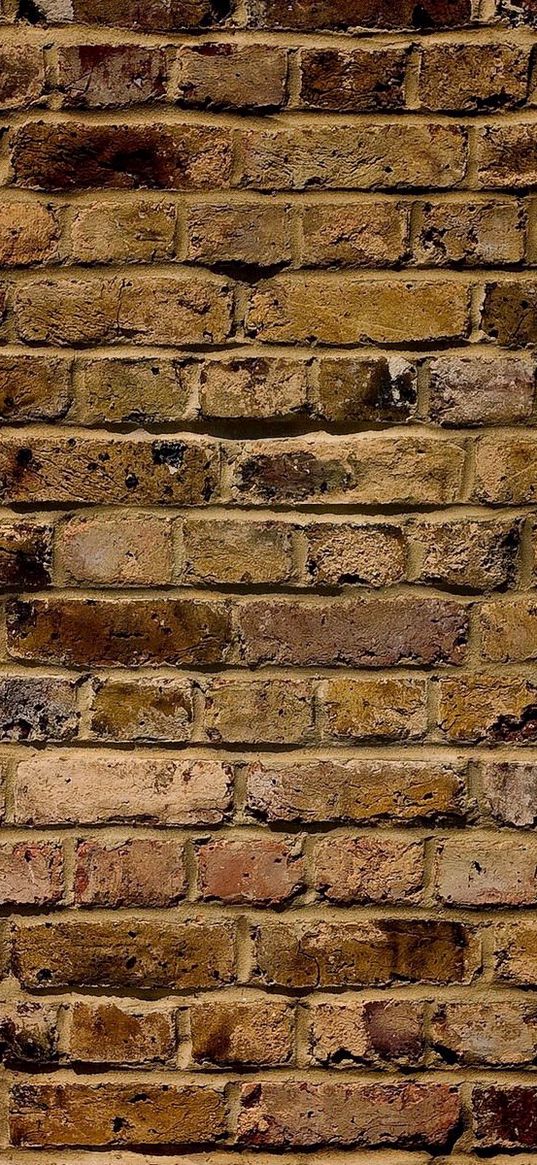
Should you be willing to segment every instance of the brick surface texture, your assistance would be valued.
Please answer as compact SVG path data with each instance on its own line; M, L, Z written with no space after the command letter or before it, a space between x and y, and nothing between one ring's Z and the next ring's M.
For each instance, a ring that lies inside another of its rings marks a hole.
M0 1165L475 1165L480 1160L537 1165L537 0L0 0Z

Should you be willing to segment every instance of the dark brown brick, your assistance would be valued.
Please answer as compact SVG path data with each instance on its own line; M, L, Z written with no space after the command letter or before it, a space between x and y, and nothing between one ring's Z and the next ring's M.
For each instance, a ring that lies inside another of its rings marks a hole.
M338 112L354 112L399 109L405 105L404 85L408 49L386 49L379 51L366 51L359 49L349 52L335 49L303 50L301 57L301 79L300 104L306 109L330 110Z
M0 587L26 590L39 589L49 586L51 582L52 550L52 527L23 521L15 523L1 523L0 528Z
M83 45L79 46L61 46L58 51L58 82L63 108L106 108L125 105L138 105L164 98L167 73L167 60L165 50L140 48L134 45Z
M424 31L465 26L471 22L472 13L470 0L425 0L417 6L413 0L401 0L395 6L391 0L316 0L298 0L291 6L285 0L250 0L250 23L260 28L280 28L310 31L319 29L340 30L364 27L368 28L412 30Z
M480 1149L535 1150L537 1146L537 1088L530 1086L505 1086L493 1085L489 1087L478 1087L473 1089L472 1098L473 1126L476 1147Z
M71 387L70 360L45 356L9 356L1 355L0 360L0 417L3 422L11 423L16 422L49 421L64 418L73 403L73 392Z

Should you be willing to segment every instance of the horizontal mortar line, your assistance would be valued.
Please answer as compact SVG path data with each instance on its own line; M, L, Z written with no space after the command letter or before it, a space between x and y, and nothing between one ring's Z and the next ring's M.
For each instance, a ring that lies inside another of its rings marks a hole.
M216 361L228 358L233 360L258 356L313 362L320 360L353 359L360 360L402 358L412 361L472 356L477 358L522 360L530 364L537 364L537 350L517 349L501 346L485 337L482 343L471 345L454 340L449 349L433 341L430 345L422 344L422 352L402 343L397 352L370 344L347 346L336 345L325 348L288 343L282 344L237 339L234 344L222 345L206 352L200 344L197 349L177 346L130 344L126 341L111 345L96 345L90 348L74 345L36 344L30 346L7 341L0 345L0 357L47 357L75 362L82 367L95 360L106 359L120 360L124 359L149 360L156 359L185 360L189 362ZM243 418L235 418L242 422Z
M427 126L441 125L462 128L503 128L516 125L532 125L537 123L537 106L525 106L514 110L474 112L421 109L367 110L362 111L316 110L288 108L265 114L255 110L242 113L237 111L184 108L176 104L159 106L158 102L145 106L115 107L111 109L51 109L44 106L8 111L5 117L5 128L14 129L39 122L66 127L71 124L94 125L113 125L217 126L240 130L261 129L266 131L297 128L355 128L370 129L391 124L400 128L404 125Z
M523 277L536 278L537 262L515 261L502 264L432 265L414 260L394 260L383 265L376 265L344 263L337 269L336 259L327 265L306 261L300 264L285 259L275 264L278 270L276 275L271 271L271 264L261 265L252 276L248 275L249 262L240 260L204 261L200 258L168 257L162 259L138 260L131 263L96 259L85 262L76 256L61 258L38 265L15 264L2 268L2 282L4 286L47 280L55 282L63 277L81 279L92 278L101 279L120 277L127 282L131 279L156 276L192 278L201 275L256 289L269 281L301 278L347 282L351 280L376 282L404 281L417 283L424 280L454 282L489 280L515 281Z
M99 518L116 518L123 516L125 520L142 516L160 518L164 522L213 523L223 519L248 524L275 522L290 527L297 523L300 529L313 525L316 529L333 524L344 526L349 519L353 524L362 523L368 527L389 527L401 522L407 535L413 535L413 525L434 524L455 521L478 521L485 523L520 520L529 517L537 517L537 503L533 503L494 507L468 503L446 503L445 507L431 507L426 514L402 508L399 515L395 511L389 514L353 513L347 518L343 512L331 512L330 506L324 507L322 512L310 514L288 506L275 515L272 509L261 506L247 510L240 510L235 520L234 512L224 506L197 507L171 506L165 509L155 504L126 504L87 503L86 511L77 510L74 520L87 516ZM57 527L72 516L71 506L66 501L64 512L40 510L37 502L30 515L34 524L54 522ZM0 508L0 526L21 521L21 513L5 505ZM103 590L107 588L114 585L104 583ZM501 590L495 593L502 595L506 592ZM15 586L11 590L16 592L19 588ZM124 585L123 590L131 590Z
M21 841L21 834L37 842L49 842L57 840L58 844L77 839L89 840L96 830L99 843L116 843L125 839L151 839L181 845L186 839L202 845L216 833L219 842L234 841L265 841L284 840L287 833L293 844L304 829L304 840L314 844L316 840L377 837L383 842L394 840L407 843L429 841L435 846L459 843L463 846L462 852L476 844L502 841L530 850L537 850L537 838L514 827L503 826L500 831L496 822L484 818L469 824L446 824L439 821L421 824L401 824L395 816L380 823L325 823L309 823L303 827L298 822L282 823L279 830L268 829L267 824L253 818L227 821L221 825L179 826L119 823L68 825L62 828L61 836L57 836L59 826L26 825L10 821L0 828L0 842ZM344 902L340 909L345 909L348 904ZM156 907L153 909L169 909L169 907ZM191 903L198 904L194 898Z
M349 438L367 438L378 432L384 439L389 436L415 438L420 441L427 437L435 439L436 444L460 445L469 437L477 439L487 433L478 427L464 429L441 427L433 422L417 420L413 418L405 422L382 422L386 426L379 430L352 431L342 434L332 433L322 429L291 438L282 433L281 440L286 441L313 438L317 441L323 441L328 449ZM128 432L111 433L103 426L88 426L83 423L30 422L23 426L2 425L0 429L0 440L21 442L21 438L28 439L48 438L57 441L88 438L95 441L101 433L103 438L121 444L133 441L144 443L155 439L153 434L147 433L140 427ZM238 432L236 437L212 436L203 432L192 433L179 428L180 421L166 430L163 425L158 439L165 439L168 435L171 440L178 441L183 437L193 439L194 444L202 442L204 436L211 444L220 442L224 447L229 441L234 449L236 441L251 444L252 438ZM527 429L519 424L506 424L501 427L502 438L518 438L527 435ZM275 435L266 439L262 438L256 439L263 447L270 441L280 441L279 437ZM239 427L248 423L248 418L230 418ZM332 503L328 494L323 503L325 512ZM244 502L255 507L255 494L253 500L245 495ZM280 504L286 504L289 510L289 501L284 498ZM440 508L440 503L425 503ZM70 502L66 497L64 504L69 506ZM388 505L401 504L395 500ZM39 501L36 497L34 505L39 506ZM491 432L496 433L496 427Z
M147 188L127 190L94 188L52 193L12 185L2 187L4 205L41 205L58 212L95 207L96 201L100 209L110 206L133 209L147 203L157 207L169 205L187 214L204 206L223 205L229 207L254 204L258 208L272 207L308 209L327 204L346 205L397 204L404 211L415 205L446 203L452 206L466 207L470 198L471 204L488 205L491 201L501 206L517 207L526 200L533 201L537 198L537 190L519 195L508 190L504 193L481 189L435 189L426 194L414 195L411 189L375 190L312 189L277 191L237 188L217 189L197 192Z
M281 987L269 993L261 985L239 984L222 987L216 999L211 989L191 989L190 994L177 997L171 988L168 996L164 987L157 1000L146 998L141 992L133 998L127 991L124 998L126 1009L146 1000L148 1011L159 1005L168 1004L173 1007L187 1007L199 1004L238 1002L246 998L251 1003L278 1002L305 1009L309 1013L316 1005L329 1003L357 1005L372 1002L385 1002L387 998L441 1006L445 1003L508 1003L521 1004L531 1009L531 1000L526 989L499 983L461 984L406 984L400 981L391 988L385 987L344 988L335 998L329 988L318 988L312 997L298 998ZM69 1006L79 1002L100 1004L105 1001L107 990L111 1002L119 1002L112 987L76 987L72 992L58 988L49 1000L39 992L39 997L43 1002L61 1006ZM15 981L2 989L1 1002L10 1004L37 1001L30 989L24 989Z
M91 98L85 103L70 105L62 102L63 86L59 83L54 85L47 96L29 107L22 101L5 112L5 128L36 120L46 120L50 114L68 121L96 121L101 118L121 119L124 114L145 123L149 120L158 122L162 114L165 121L188 118L195 115L224 122L246 129L251 123L289 121L289 124L307 119L335 123L340 119L360 120L368 116L373 125L383 120L396 121L438 121L468 126L511 124L518 119L533 120L537 107L532 95L522 98L503 108L466 108L462 106L432 105L423 100L412 104L396 100L392 106L367 105L368 95L362 107L346 107L344 96L340 107L322 104L322 94L319 104L307 97L308 71L303 80L307 95L301 95L292 103L275 95L273 100L257 103L255 98L241 106L238 102L189 100L180 96L168 77L168 91L160 95L149 94L146 99L139 101L126 99L93 104ZM265 51L270 51L269 46L261 45Z
M464 751L456 742L435 743L398 742L378 744L373 743L337 745L320 742L308 750L295 745L279 753L262 744L240 746L242 757L246 763L256 762L288 766L303 761L309 763L327 761L354 762L374 762L390 760L397 762L435 761L457 766L464 766L470 762L487 762L496 759L535 763L537 759L537 746L531 743L522 747L512 743L500 744L468 745ZM75 742L49 743L44 747L16 742L10 745L4 741L0 743L0 756L4 759L27 760L30 753L34 756L49 757L67 751L76 754L76 758L90 755L90 749ZM207 749L195 745L188 745L182 750L177 748L177 757L170 756L172 749L166 749L158 741L154 746L136 745L136 755L139 759L188 762L207 758ZM123 743L113 748L109 742L96 742L95 752L99 751L103 760L113 760L118 751L133 753L134 747ZM223 744L212 757L223 763L238 764L238 751L232 752Z
M253 669L232 661L222 666L210 665L204 670L194 663L184 665L179 673L175 665L115 665L91 664L77 670L71 665L26 661L14 657L0 662L0 675L4 678L41 680L56 677L79 685L93 679L121 681L125 683L154 681L156 683L176 678L180 684L191 682L209 686L213 681L236 680L261 683L299 681L305 683L341 682L348 679L374 683L382 680L449 681L481 681L483 677L532 684L537 683L537 663L491 663L485 660L478 666L473 662L468 665L445 665L439 664L415 666L400 664L393 666L373 668L362 665L333 667L329 664L320 664L301 667L270 664ZM501 741L474 741L474 748L480 745L497 749ZM515 746L526 751L533 745L531 741L515 742ZM470 742L451 741L451 747L467 747ZM337 746L351 747L352 736L347 743L344 736ZM159 747L159 739L146 742ZM188 746L187 739L176 742ZM450 744L447 738L437 744ZM164 741L162 746L167 747L172 741ZM50 743L64 743L51 738ZM405 745L405 741L391 741ZM112 741L113 746L121 741ZM270 741L265 746L270 749Z
M227 1083L238 1083L250 1087L255 1080L287 1083L308 1081L336 1085L359 1085L383 1084L391 1088L397 1085L436 1084L448 1082L457 1088L465 1083L490 1087L492 1071L495 1084L537 1086L536 1076L531 1065L525 1068L433 1066L413 1069L407 1078L394 1067L388 1068L370 1068L362 1064L357 1068L328 1067L306 1066L264 1067L260 1065L240 1072L232 1069L171 1068L159 1067L157 1076L153 1067L123 1068L103 1067L98 1074L87 1069L85 1073L66 1066L53 1067L36 1075L26 1068L16 1071L10 1067L10 1077L13 1082L30 1084L37 1086L75 1084L97 1085L114 1087L121 1083L133 1086L143 1082L147 1088L165 1084L179 1086L194 1085L224 1088ZM154 1148L161 1151L165 1145L144 1142L144 1149L152 1153ZM100 1148L110 1150L117 1146L104 1145ZM119 1074L122 1070L126 1074L120 1082ZM249 1148L230 1144L228 1148ZM254 1160L258 1158L259 1150L256 1146ZM159 1155L157 1159L165 1162L167 1158ZM375 1157L370 1154L367 1160L374 1161ZM107 1071L113 1078L106 1080ZM286 1146L285 1161L289 1160ZM530 1160L524 1153L523 1161ZM171 1134L169 1143L175 1143ZM79 1156L78 1161L83 1162L84 1158ZM272 1146L272 1154L277 1146Z

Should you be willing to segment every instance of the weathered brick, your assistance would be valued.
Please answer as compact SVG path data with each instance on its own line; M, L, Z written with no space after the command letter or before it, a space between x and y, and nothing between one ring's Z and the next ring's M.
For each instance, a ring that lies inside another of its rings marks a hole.
M0 587L5 588L17 588L25 590L39 589L49 586L51 582L52 544L52 527L24 521L0 524Z
M199 29L219 25L224 19L221 8L215 0L190 0L186 2L172 3L168 0L150 0L142 5L136 0L35 0L32 19L58 24L83 23L124 27L136 31L151 32Z
M341 125L273 130L246 129L241 135L242 167L238 180L240 186L265 190L306 190L313 186L322 189L409 189L416 187L450 188L462 181L466 168L466 131L460 127L448 125L399 125Z
M242 1086L238 1127L239 1141L245 1144L285 1148L289 1145L312 1148L328 1143L338 1145L420 1147L442 1147L446 1145L460 1118L460 1102L457 1089L444 1084L393 1083L388 1085L320 1082L264 1082L260 1084L247 1083Z
M53 1004L44 1004L27 1000L0 1004L0 1057L3 1064L8 1066L19 1065L38 1067L55 1064L58 1059L58 1033L57 1028L59 1008Z
M314 735L313 689L310 682L287 679L258 680L232 676L222 676L202 685L205 701L203 716L203 729L211 743L295 744L307 742Z
M514 1066L529 1066L533 1064L537 1053L537 1016L535 1007L518 1001L506 1002L495 1000L493 1006L473 1000L469 1002L450 1001L439 1004L435 1007L431 1020L430 1038L434 1050L440 1061L458 1065L479 1065L503 1067Z
M270 342L316 343L327 345L339 345L363 343L398 344L466 338L469 330L469 289L460 283L427 283L383 282L342 279L336 280L318 276L301 276L291 279L282 276L262 285L253 292L246 316L246 329L249 334Z
M528 987L537 985L537 926L530 920L519 918L515 923L497 926L494 931L494 958L495 978L499 981Z
M229 606L224 603L189 600L108 601L99 599L43 600L9 600L8 653L12 658L79 667L115 665L134 666L165 664L179 666L187 664L199 665L220 663L225 660L231 634Z
M537 127L534 122L523 124L516 124L489 126L478 130L476 152L478 184L483 188L512 190L518 187L533 187L537 185L537 167L535 147L537 138Z
M239 630L242 658L250 667L262 664L332 667L346 666L384 667L402 664L462 663L467 637L467 617L463 607L447 600L438 600L397 598L379 601L375 599L333 601L320 605L305 601L259 600L246 603L239 609Z
M360 741L366 739L413 740L422 738L427 730L427 682L422 679L411 679L396 676L368 679L346 678L326 681L320 685L318 701L324 712L324 734L329 738Z
M100 262L150 262L173 258L176 217L176 208L170 203L144 201L123 205L119 203L114 205L93 203L88 206L76 206L70 226L70 256L77 262L94 264Z
M458 922L393 919L384 918L376 922L311 921L306 923L265 923L255 929L255 963L251 982L289 989L311 990L316 988L353 987L408 982L439 983L466 982L476 968L478 954L472 929Z
M368 203L340 203L312 205L303 209L301 219L303 237L302 250L302 261L308 266L331 267L373 267L396 266L406 253L407 226L407 214L400 206L392 202L379 201Z
M325 521L318 521L302 528L301 532L306 544L306 556L305 569L308 582L315 586L342 586L346 584L356 584L380 587L399 582L404 578L406 558L406 537L401 527L389 525L350 523L346 521L337 524Z
M471 22L472 13L470 0L425 0L417 8L413 0L402 0L395 6L388 0L329 0L300 0L291 6L284 0L256 0L251 9L251 22L258 27L309 30L327 29L336 31L363 27L396 30L416 29L422 32L430 30L466 26Z
M491 360L445 356L436 358L430 362L430 410L433 421L453 426L503 423L508 424L529 419L532 413L535 390L535 366L527 360L513 356L499 357Z
M399 841L364 836L338 835L328 835L315 843L312 854L313 868L313 886L322 897L332 903L374 902L379 903L415 902L419 900L423 883L424 848L422 842Z
M0 741L57 741L68 740L77 735L79 716L77 709L76 684L62 678L26 675L24 676L0 676Z
M510 603L496 601L485 604L481 609L480 625L482 654L485 659L497 662L520 662L537 658L537 601L531 597L519 599Z
M419 103L422 108L441 111L470 111L480 113L514 108L525 103L528 83L529 57L527 49L507 44L470 44L426 46L421 53L419 80Z
M456 765L442 764L426 761L358 760L340 761L314 760L282 764L255 762L246 766L247 792L247 809L253 815L269 821L329 822L372 821L394 818L401 824L430 819L459 819L465 816L464 780L463 769Z
M488 503L521 504L533 502L537 497L537 442L530 434L517 436L488 434L479 438L476 449L476 480L474 490L475 500Z
M45 89L45 74L43 50L36 45L13 43L11 47L6 44L0 48L0 110L8 110L32 106L42 101Z
M380 356L372 360L349 358L323 357L319 363L319 398L314 407L320 417L333 423L346 424L358 421L390 421L405 420L414 414L417 403L417 378L415 366L398 356L388 357Z
M171 95L182 106L209 109L267 110L280 108L286 101L287 51L274 45L243 45L231 43L217 42L191 46L181 46L174 58L174 73Z
M414 230L413 257L419 265L447 267L454 264L464 266L492 266L522 262L525 250L525 216L521 205L513 200L507 201L497 201L456 203L437 201L418 204Z
M29 502L33 503L82 502L112 504L203 505L216 495L218 482L218 446L214 441L194 436L171 440L102 436L74 437L59 434L53 437L21 433L18 439L13 436L0 438L0 499L5 503Z
M488 841L466 841L453 838L443 841L438 848L436 860L436 888L439 898L448 905L456 905L474 908L482 906L523 906L534 905L537 901L537 847L532 842L522 841L515 843L491 836Z
M421 1065L424 1059L423 1004L406 1001L374 1001L363 1003L352 999L344 1002L309 1002L304 1013L308 1045L308 1064L332 1068L362 1065L381 1068L391 1063L406 1068Z
M110 907L130 906L151 907L167 907L175 905L185 896L187 888L183 845L180 841L131 838L114 845L101 844L98 840L83 840L78 842L75 858L74 887L75 904L80 905Z
M175 1017L172 1009L161 1004L149 1008L109 1001L95 1002L78 1000L70 1008L70 1021L64 1041L64 1050L69 1060L81 1063L138 1066L170 1063L173 1059L176 1048Z
M413 580L421 583L475 590L504 589L514 584L518 573L521 535L521 521L508 519L492 521L464 519L451 521L417 522L411 525L409 532L414 551Z
M15 131L12 155L15 185L33 189L66 191L93 188L129 189L146 188L188 190L225 189L230 185L231 165L231 136L229 130L221 126L120 125L84 124L66 123L55 125L32 122Z
M161 825L208 825L220 823L231 809L231 767L215 759L195 759L113 752L101 756L81 750L64 753L39 753L18 763L14 778L14 822L24 825L133 823Z
M214 276L202 275L157 277L144 275L123 279L63 279L53 282L45 280L29 282L16 291L14 307L18 337L24 342L66 345L78 344L84 346L123 340L133 343L178 345L211 344L222 342L228 336L231 326L231 293L229 285Z
M196 585L286 583L295 581L295 569L293 559L293 527L288 523L273 521L246 521L218 518L206 520L194 519L182 523L181 581Z
M533 827L537 820L537 772L534 762L491 761L483 765L481 777L484 806L498 824L521 827Z
M2 422L19 422L46 421L60 419L66 415L72 403L73 397L70 378L70 362L64 359L26 354L22 356L0 356L0 418Z
M64 890L63 867L63 849L60 844L53 842L40 842L29 839L12 844L7 843L0 846L0 902L2 906L42 906L58 904L63 896Z
M88 513L81 515L72 515L56 525L54 547L56 569L68 585L78 583L92 586L163 586L172 582L173 560L171 540L171 522L163 518L141 513L110 515Z
M408 50L396 48L371 51L356 49L351 52L331 48L325 49L305 49L300 56L301 82L299 104L306 109L327 110L352 113L356 112L401 109L405 103L404 87Z
M58 242L60 230L57 216L51 208L41 204L4 201L0 209L0 263L6 267L24 266L58 260Z
M145 1084L141 1093L139 1084L103 1083L91 1084L70 1082L59 1084L15 1084L11 1091L9 1103L9 1124L11 1141L14 1145L43 1147L66 1146L88 1146L99 1147L142 1144L169 1145L218 1141L227 1131L226 1109L223 1092L214 1088L193 1085Z
M17 978L27 988L102 986L124 989L133 988L144 990L163 988L191 989L217 987L233 981L235 924L229 920L218 921L191 919L165 923L116 917L104 922L80 917L75 922L51 921L16 926L13 937L13 966Z
M286 417L307 412L308 405L307 365L305 361L259 357L221 361L209 360L202 366L200 377L200 401L202 414L207 417L263 419Z
M534 1150L537 1145L537 1089L532 1086L516 1086L492 1085L488 1087L474 1087L472 1095L473 1129L476 1147L480 1149L521 1149Z
M183 742L191 739L194 713L194 688L191 680L177 679L152 679L120 680L110 679L94 680L91 705L90 735L97 740L114 742L147 741Z
M448 677L439 680L439 703L438 720L440 729L448 739L459 742L518 743L531 743L537 739L537 684L521 676L501 676L496 673L484 674L480 673L474 676L454 678Z
M149 424L174 422L191 419L189 374L191 370L190 362L156 357L152 359L112 358L85 359L78 367L78 383L77 404L81 420L87 424Z
M225 839L200 842L197 849L199 895L206 900L216 899L225 903L240 903L270 906L282 905L295 897L303 888L305 871L300 838L250 838L239 840Z
M58 51L58 84L62 107L69 109L84 108L105 108L145 104L163 98L166 92L167 60L165 50L139 47L135 45L100 45L61 46Z
M487 284L482 314L483 327L486 334L506 347L517 347L534 346L537 341L537 284L521 282Z
M241 204L234 206L202 205L188 209L186 222L187 238L186 258L217 267L229 264L244 264L256 268L288 263L292 258L291 227L288 208L282 205L261 204L257 203ZM244 361L244 367L263 365L263 360L255 361ZM224 367L229 370L232 365L228 364Z
M499 9L501 15L515 24L522 22L529 22L531 26L534 24L537 16L537 6L534 0L500 0Z
M385 505L398 504L443 504L457 501L460 495L465 455L461 444L431 435L380 433L357 433L347 437L308 436L283 440L248 442L235 454L232 487L232 501L259 505L293 503Z
M270 999L252 1001L217 999L207 1002L202 1000L193 1002L190 1008L190 1022L192 1041L192 1059L195 1065L210 1067L284 1066L292 1062L294 1055L294 1008L286 1000Z

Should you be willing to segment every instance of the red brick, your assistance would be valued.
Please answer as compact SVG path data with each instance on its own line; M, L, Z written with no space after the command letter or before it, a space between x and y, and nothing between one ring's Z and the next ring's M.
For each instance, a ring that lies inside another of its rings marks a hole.
M40 842L30 839L0 846L0 903L4 906L42 906L56 904L62 899L64 890L63 871L63 850L61 845L54 842Z
M406 1068L423 1064L425 1051L424 1028L424 1004L398 1000L358 1002L352 998L344 1002L309 1001L304 1013L308 1046L308 1064L333 1069L339 1067L343 1069L354 1066L383 1067L394 1064Z
M492 1085L488 1087L477 1087L473 1089L472 1096L473 1127L476 1149L519 1149L534 1150L537 1146L537 1089L532 1086L508 1086Z
M339 835L330 835L316 842L312 850L313 870L313 885L322 898L334 903L373 902L414 902L420 899L423 882L423 867L424 857L423 842L397 841L367 836L358 837Z
M183 844L179 841L132 838L114 845L105 845L96 840L83 840L78 842L75 859L74 890L77 905L112 907L129 906L152 907L167 907L175 905L185 896L187 887Z
M303 888L304 874L301 839L256 838L250 837L242 840L217 840L202 842L197 848L199 890L202 898L207 900L214 899L227 903L241 903L270 906L281 905L295 897Z
M165 52L160 49L147 49L132 45L99 45L63 46L58 49L58 85L61 95L61 103L64 108L106 108L124 105L138 105L164 98L167 78L167 61Z
M169 520L146 514L133 514L127 518L124 513L116 515L87 513L82 515L72 515L56 524L54 545L56 570L66 583L96 586L164 586L172 581L173 560L172 547L172 526Z

